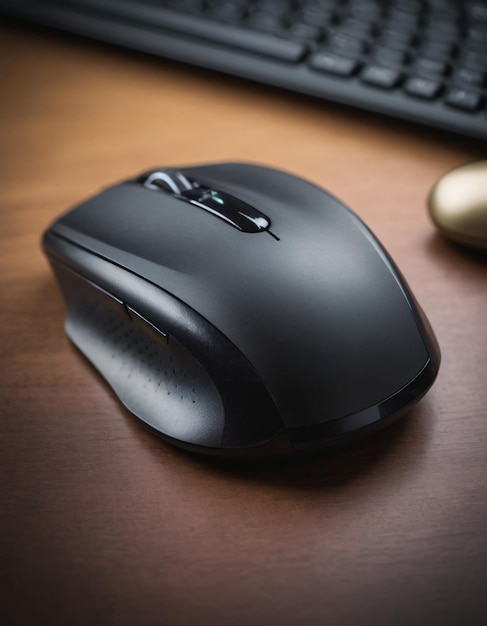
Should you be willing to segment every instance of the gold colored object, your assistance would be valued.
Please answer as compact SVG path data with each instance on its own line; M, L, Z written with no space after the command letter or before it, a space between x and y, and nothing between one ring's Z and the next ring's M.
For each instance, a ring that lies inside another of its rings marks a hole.
M487 250L487 160L481 161L461 166L445 174L433 187L428 198L428 207L432 219L440 231L447 237L462 244Z

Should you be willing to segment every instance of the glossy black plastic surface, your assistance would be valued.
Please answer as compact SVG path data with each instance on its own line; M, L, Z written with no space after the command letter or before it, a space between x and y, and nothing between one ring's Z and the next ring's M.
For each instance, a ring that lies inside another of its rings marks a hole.
M154 192L133 181L112 187L79 206L55 223L45 238L46 252L124 302L164 333L174 334L175 326L179 342L202 363L202 352L194 352L192 341L210 327L224 348L216 352L213 343L205 353L204 368L211 368L210 379L220 392L241 386L241 397L248 397L248 385L239 372L252 371L258 383L261 403L265 397L265 411L248 401L245 410L224 411L224 427L235 434L255 412L272 426L240 443L249 447L285 430L292 441L299 443L349 434L397 413L421 397L434 380L439 363L439 353L433 334L401 275L374 236L352 212L325 191L301 179L279 171L246 164L223 164L179 169L187 178L235 197L268 215L277 238L243 232L165 193ZM178 303L179 309L164 326L164 306L154 301L148 309L149 292L138 285L148 285ZM231 351L246 366L236 370L227 357ZM115 272L117 276L108 288L106 276ZM200 445L220 447L214 440ZM238 434L230 445L238 445Z
M239 230L250 233L257 233L266 230L270 227L270 220L257 209L227 193L218 190L208 189L194 189L192 190L183 192L182 196L194 205L204 209L222 219L226 221Z
M257 233L270 229L270 221L265 215L254 207L223 191L200 185L197 181L191 180L177 170L157 170L136 179L145 187L154 191L168 193L178 200L189 203L194 206L205 210L239 230L250 233Z

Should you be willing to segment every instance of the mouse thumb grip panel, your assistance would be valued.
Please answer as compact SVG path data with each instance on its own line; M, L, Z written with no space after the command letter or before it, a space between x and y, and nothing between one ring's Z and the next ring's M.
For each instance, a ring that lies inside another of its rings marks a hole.
M273 401L250 363L217 329L183 303L160 288L48 231L44 237L43 246L63 293L68 310L65 326L68 336L104 377L127 408L156 432L176 444L203 453L221 453L238 448L267 448L269 442L282 433L283 425ZM279 437L279 446L290 447L285 438ZM81 276L76 270L81 264L85 273Z

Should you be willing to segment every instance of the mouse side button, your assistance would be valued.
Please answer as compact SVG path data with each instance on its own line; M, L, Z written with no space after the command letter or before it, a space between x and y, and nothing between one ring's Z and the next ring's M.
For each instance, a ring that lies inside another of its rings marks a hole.
M54 270L69 302L69 310L65 325L67 334L110 384L124 405L140 419L159 432L173 438L200 445L220 446L225 421L221 397L215 385L202 365L177 341L160 332L132 309L128 309L102 290L63 267L56 265Z
M276 408L260 378L245 357L215 328L174 296L137 276L47 231L44 240L44 247L68 306L66 330L72 340L103 375L129 410L162 436L178 442L182 447L197 446L208 454L246 448L260 448L282 433L283 425Z

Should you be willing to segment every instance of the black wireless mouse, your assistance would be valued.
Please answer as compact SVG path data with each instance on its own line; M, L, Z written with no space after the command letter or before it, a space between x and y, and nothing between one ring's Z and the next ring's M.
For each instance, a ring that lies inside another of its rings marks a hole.
M306 181L283 172L251 164L229 163L155 170L102 191L57 220L44 235L43 245L67 302L66 333L107 380L126 408L171 443L199 453L234 456L272 456L327 446L388 423L421 398L435 380L440 360L438 345L429 324L401 274L380 243L357 216L329 193Z

